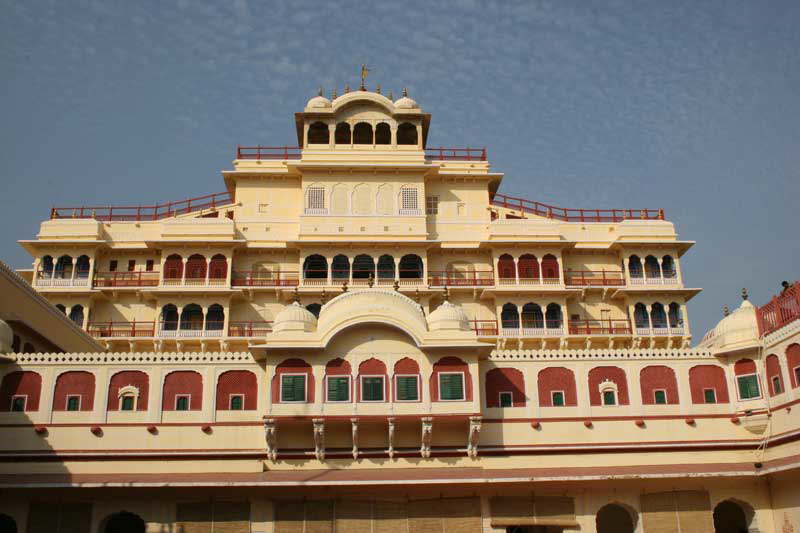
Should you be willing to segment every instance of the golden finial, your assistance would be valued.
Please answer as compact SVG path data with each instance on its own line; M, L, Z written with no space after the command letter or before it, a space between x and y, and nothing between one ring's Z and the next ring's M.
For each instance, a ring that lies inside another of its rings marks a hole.
M332 91L332 93L331 100L335 100L338 96L337 97L337 92L335 88Z
M361 71L360 75L361 77L361 81L360 90L366 90L365 82L367 77L370 70L371 69L368 69L366 64L362 64L361 67Z
M293 293L294 302L299 304L300 302L301 304L300 299L298 287L295 287Z
M377 84L376 87L376 92L377 94L381 94L381 84Z
M396 279L393 284L393 289L398 292L399 292L400 285L398 281Z
M741 293L742 299L744 300L748 300L748 292L746 288L742 288Z
M342 292L345 293L348 291L348 283L346 279L342 284Z
M408 92L407 88L403 88L402 92L402 96L404 97L408 97Z
M393 92L391 89L389 92L388 98L393 101L394 101Z
M728 306L726 305L724 306L723 307L723 316L726 317L730 315L730 311Z
M344 88L344 94L346 94L350 92L350 89L349 84L346 84Z
M368 280L368 285L371 289L374 286L375 278L373 273L371 272L370 272Z
M318 89L318 96L323 96L323 89L324 88L320 87Z

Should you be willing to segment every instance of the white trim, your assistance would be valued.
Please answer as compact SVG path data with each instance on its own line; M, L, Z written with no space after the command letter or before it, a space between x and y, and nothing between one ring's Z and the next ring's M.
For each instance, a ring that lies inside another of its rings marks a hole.
M437 374L438 396L437 401L444 402L449 402L466 401L466 381L465 372L461 371L451 371L449 372L438 372ZM461 375L462 379L462 398L458 399L442 399L441 375Z
M738 401L749 401L761 399L763 398L763 393L761 384L757 373L750 373L746 374L735 374L736 389ZM752 376L756 378L756 384L758 388L758 395L750 398L742 398L740 395L739 379L745 377L749 377Z
M719 403L718 400L716 389L712 387L708 388L704 388L702 389L703 395L703 404L710 405L715 405ZM714 395L714 400L713 404L706 401L706 392L708 391L712 391Z
M511 399L510 404L508 407L513 407L514 405L514 396L512 391L499 391L498 394L498 407L501 408L505 408L507 407L503 405L502 399L504 394L505 395L509 395Z
M246 395L243 393L230 393L228 400L228 411L240 410L245 411L245 403ZM232 409L232 402L235 397L241 398L241 409Z
M393 379L394 393L394 401L400 403L417 403L421 402L421 379L420 374L394 374ZM397 377L413 377L416 379L417 389L417 400L402 400L397 397L398 388L397 383Z
M325 374L325 403L335 403L337 404L352 403L352 376L348 374L333 374L329 375ZM347 400L330 400L329 393L328 382L330 378L343 378L347 379L347 386L348 396Z
M359 375L359 397L358 401L365 403L387 403L387 387L386 376L382 374L365 374L363 375ZM372 378L376 377L381 378L383 386L382 387L382 400L364 400L363 378Z
M660 388L658 389L653 389L653 399L654 405L668 405L669 403L669 397L666 389ZM655 395L659 392L663 392L664 394L664 402L660 404L657 400L657 396Z
M78 397L78 408L74 411L81 411L82 399L82 395L80 394L68 394L65 396L65 400L64 411L70 411L69 408L69 402L70 398Z
M11 399L9 407L9 412L27 412L27 407L28 395L22 395L16 394L11 396ZM18 398L23 398L23 407L22 411L16 411L13 409L14 401Z
M174 409L174 411L179 411L178 406L178 400L181 398L187 398L187 407L186 411L190 411L191 409L191 394L175 394Z
M775 395L784 394L785 390L783 386L782 380L780 375L775 375L770 378L770 384L772 388L772 394ZM775 388L776 380L779 387Z
M308 373L304 372L300 373L288 373L278 373L279 381L279 394L278 403L295 404L308 403ZM304 399L301 401L294 400L292 401L283 401L283 376L304 376Z
M566 395L564 390L551 390L550 393L551 404L549 405L552 407L565 407L566 405ZM554 395L558 393L560 393L562 397L562 404L560 405L556 405L554 399Z

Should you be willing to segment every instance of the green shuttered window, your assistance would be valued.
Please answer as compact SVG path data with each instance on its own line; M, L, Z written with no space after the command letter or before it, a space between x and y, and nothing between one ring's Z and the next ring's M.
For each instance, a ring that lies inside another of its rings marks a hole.
M439 373L439 394L441 400L464 400L464 376L460 373Z
M68 396L67 400L66 411L79 411L80 407L80 396Z
M663 390L655 390L654 393L654 400L655 404L666 404L667 402L666 392Z
M760 393L757 376L755 375L748 375L744 376L738 376L737 380L739 391L740 399L750 399L759 397Z
M715 389L705 389L704 392L704 399L706 404L713 404L717 403Z
M281 402L306 402L306 375L281 375Z
M552 405L555 406L564 406L564 393L561 391L555 391L553 392L552 393Z
M349 378L345 376L331 376L327 378L327 402L346 402L350 400L349 395L350 387Z
M371 377L362 377L362 401L384 401L384 378L380 376L373 376Z
M419 401L418 379L417 376L397 376L396 381L397 390L396 392L398 401Z

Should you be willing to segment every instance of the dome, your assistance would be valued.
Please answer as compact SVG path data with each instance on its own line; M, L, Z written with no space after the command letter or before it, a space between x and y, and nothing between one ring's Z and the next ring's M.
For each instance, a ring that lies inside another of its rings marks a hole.
M712 349L717 352L733 351L758 345L760 337L755 308L746 298L738 309L721 320L717 325L704 336L699 346Z
M12 353L13 337L13 332L10 326L4 321L0 319L0 354L8 353Z
M320 94L320 95L314 97L309 100L306 105L306 109L310 109L329 108L331 107L331 101L326 98Z
M469 331L470 327L469 319L461 306L453 304L448 301L444 301L440 306L430 313L427 319L430 331L453 330Z
M276 316L273 323L273 332L288 331L302 331L306 332L315 331L317 324L317 318L297 301L284 307Z
M418 109L419 107L417 103L412 99L406 96L404 96L397 100L394 104L397 109Z

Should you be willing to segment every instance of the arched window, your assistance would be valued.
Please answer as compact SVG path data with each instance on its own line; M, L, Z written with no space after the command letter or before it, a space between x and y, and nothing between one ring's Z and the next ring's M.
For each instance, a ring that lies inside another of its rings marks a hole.
M77 258L76 265L76 271L75 278L88 278L89 275L90 265L89 257L86 255L82 255Z
M350 145L351 143L351 133L350 126L347 122L342 122L337 124L335 131L335 144Z
M457 357L445 357L434 363L430 380L431 396L432 401L472 401L472 382L471 377L467 363Z
M498 259L498 276L500 280L516 280L516 266L513 257L508 254L503 254Z
M285 360L276 366L271 388L272 399L273 403L313 403L315 397L314 393L315 389L312 367L302 359L293 358Z
M652 303L651 314L652 324L653 328L662 329L668 327L667 316L664 307L661 303Z
M107 409L110 411L146 411L148 406L149 383L149 379L146 373L139 371L121 371L113 375L109 383L109 388Z
M588 376L590 402L592 406L608 405L629 405L629 398L625 373L623 369L615 366L599 366L591 369ZM607 392L614 392L614 397L613 404L607 400L609 400L610 395L604 394Z
M380 123L376 126L375 133L375 144L380 145L387 145L391 144L391 132L389 124L385 123Z
M679 399L678 394L677 380L673 369L664 365L651 365L642 369L640 373L640 382L642 401L643 405L666 404L678 404Z
M324 386L325 394L325 401L329 403L341 403L350 402L352 398L351 367L349 362L341 358L336 358L327 363L325 369L325 382Z
M557 258L551 254L548 254L543 257L541 267L542 275L544 282L556 283L559 279L559 266Z
M400 189L399 199L400 209L400 215L415 215L419 214L418 192L416 187L410 186L402 186Z
M386 366L383 362L375 358L371 358L359 364L358 375L357 402L386 402L388 395L388 382Z
M319 318L319 316L321 309L321 304L317 303L312 303L308 305L307 304L306 308L308 311L312 313L315 317Z
M786 350L786 357L790 375L790 379L793 388L800 387L800 344L795 343L788 346Z
M486 373L485 383L486 397L486 406L489 408L520 407L525 407L525 391L524 376L519 370L508 367L494 368Z
M308 131L308 144L329 144L329 129L327 124L318 121L311 124Z
M227 277L228 266L227 259L223 254L216 254L211 259L209 265L209 278L215 280L225 280Z
M84 317L84 311L83 306L79 305L73 305L70 311L69 317L78 327L83 327Z
M405 357L394 364L393 389L393 397L394 401L403 402L420 402L422 394L420 372L418 363L411 358Z
M669 327L674 328L683 327L683 320L681 312L680 305L675 302L671 302L668 307L668 317Z
M752 508L748 506L744 507L738 502L731 500L726 500L721 502L714 508L713 517L714 530L717 532L747 532L752 530L750 528L755 514Z
M203 322L203 312L201 307L196 304L189 304L182 309L180 317L180 331L198 331L202 330Z
M95 391L95 378L92 373L84 371L68 371L60 374L56 381L53 400L53 411L92 411Z
M0 532L5 533L17 533L18 531L16 521L11 517L5 514L0 514Z
M398 126L397 135L397 145L417 145L418 143L417 129L415 125L410 123L403 123Z
M417 254L407 254L402 257L399 263L399 279L421 279L423 276L423 265L422 260Z
M162 307L160 321L161 319L161 331L175 331L178 327L178 316L177 307L172 304L168 304Z
M371 256L364 254L360 254L355 257L353 261L353 271L352 275L353 279L368 279L371 275L374 279L375 271L375 264L373 259Z
M689 369L689 381L692 400L693 404L708 404L729 403L728 391L725 373L721 367L714 365L697 365Z
M182 256L175 254L171 254L166 260L164 264L164 279L182 279L183 267Z
M662 259L662 263L661 268L663 273L663 277L668 279L672 279L676 278L677 274L673 257L669 255L665 255Z
M165 411L198 411L202 409L203 395L203 379L200 373L193 371L174 371L166 375L164 382L162 409Z
M377 214L387 216L396 214L395 213L394 190L391 184L383 184L378 187L376 195L376 210Z
M221 373L218 378L217 383L216 410L257 410L258 392L257 377L253 372L244 370L232 370Z
M0 411L25 412L34 411L38 411L41 392L42 379L38 373L30 371L14 371L4 376L0 385Z
M734 371L736 379L738 395L740 400L748 400L760 398L761 394L759 379L754 361L750 359L740 359L734 365Z
M511 303L507 303L503 305L501 313L501 326L503 329L518 330L520 326L520 319L518 310L516 305Z
M321 214L326 214L325 188L322 186L316 185L312 185L306 188L305 203L306 214L318 215Z
M537 377L539 402L542 407L552 407L573 406L577 406L577 391L575 377L572 370L564 367L549 367L540 371Z
M649 320L649 315L646 306L642 303L636 303L634 309L634 317L635 327L642 329L650 327Z
M368 145L373 145L373 131L372 127L369 123L363 122L359 122L354 126L353 131L353 144Z
M657 259L653 255L648 255L645 259L645 263L644 265L646 277L650 279L659 278L661 277L661 270Z
M634 521L629 511L624 507L620 505L611 503L604 506L599 510L596 516L596 529L597 533L634 533Z
M348 280L350 276L350 265L348 256L339 254L332 259L332 280Z
M60 257L56 263L55 268L55 278L69 279L72 275L73 261L71 256L65 255Z
M770 395L775 396L784 392L785 388L779 360L776 354L770 354L765 361L766 370L769 387Z
M632 255L629 259L629 274L631 278L643 278L643 273L642 264L640 258L636 255Z
M205 280L207 268L206 260L204 256L199 254L193 254L188 259L186 265L186 280Z
M328 267L327 260L323 256L316 254L309 256L304 260L303 269L303 275L304 279L327 279L328 273Z
M340 183L333 186L331 190L330 205L330 212L334 215L348 215L350 208L350 192L348 186Z
M545 317L546 327L549 329L554 329L561 328L563 320L562 315L561 306L555 303L551 303L546 306Z
M205 329L208 331L219 331L223 330L225 317L224 314L224 310L222 306L218 304L213 304L208 309L206 317L206 324Z
M12 342L12 353L19 353L19 352L21 345L21 340L19 336L17 335L13 335Z
M377 278L380 280L394 280L395 276L395 264L393 256L386 254L379 256L377 267Z
M374 200L371 185L364 183L362 183L357 185L353 188L351 206L353 214L360 215L368 215L373 214L373 206Z
M539 276L539 265L538 260L533 254L523 254L518 261L519 280L534 280L538 282Z
M545 327L544 315L540 306L535 303L526 303L522 308L522 312L521 316L523 329L540 329Z
M41 260L41 268L42 272L48 275L52 274L54 267L53 258L49 255L44 255Z

